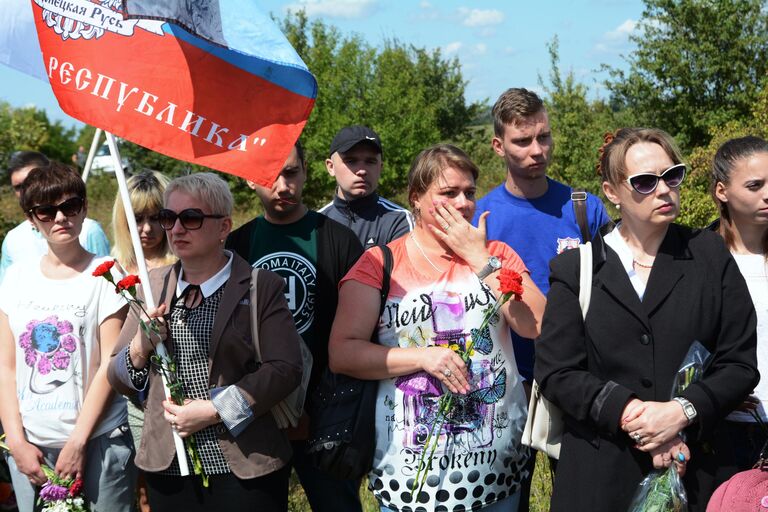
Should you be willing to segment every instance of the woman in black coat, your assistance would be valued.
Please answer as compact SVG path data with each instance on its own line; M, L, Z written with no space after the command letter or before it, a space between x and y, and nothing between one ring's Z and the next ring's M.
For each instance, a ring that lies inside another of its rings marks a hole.
M549 293L540 337L536 342L535 376L544 395L563 410L566 424L550 510L625 512L641 480L655 467L675 466L684 477L691 510L704 510L715 485L713 477L715 462L708 443L718 423L750 393L760 378L756 368L755 312L744 280L721 239L712 232L693 230L672 223L679 212L679 188L686 171L670 135L656 129L621 129L614 138L607 136L600 163L604 191L609 200L621 208L622 219L615 228L607 226L593 241L593 279L589 311L584 322L578 302L580 263L578 251L568 251L552 260ZM671 401L673 378L693 342L699 340L713 355L703 378ZM685 443L677 434L686 431Z

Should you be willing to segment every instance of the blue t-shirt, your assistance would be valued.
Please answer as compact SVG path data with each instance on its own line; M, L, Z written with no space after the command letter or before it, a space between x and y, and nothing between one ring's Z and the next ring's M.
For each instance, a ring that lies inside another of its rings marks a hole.
M572 188L548 178L548 190L543 196L533 199L520 198L510 194L502 183L478 201L473 224L477 225L478 217L485 211L491 212L487 219L487 239L503 241L516 251L530 271L532 279L545 295L549 289L549 261L563 250L576 247L582 241L571 198ZM533 379L534 346L532 340L517 336L513 331L512 335L517 363L521 375L528 379ZM586 210L590 233L593 237L602 225L611 221L600 199L591 194L587 194Z

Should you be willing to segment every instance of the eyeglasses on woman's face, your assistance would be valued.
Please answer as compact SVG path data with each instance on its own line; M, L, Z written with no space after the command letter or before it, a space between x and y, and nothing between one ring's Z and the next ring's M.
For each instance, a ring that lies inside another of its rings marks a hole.
M686 173L686 164L676 164L668 168L659 174L651 173L639 173L628 177L625 181L637 192L641 194L646 195L653 193L656 189L660 180L664 180L665 184L672 189L678 188L683 181Z
M169 209L162 209L157 213L160 226L167 231L172 230L178 219L184 229L189 230L196 230L201 228L205 219L210 218L220 219L226 217L225 215L213 214L204 214L202 210L198 208L189 208L177 213Z
M28 210L28 213L32 215L41 222L50 222L55 220L58 211L67 217L72 217L80 214L86 201L80 197L72 197L56 205L38 205L33 207Z

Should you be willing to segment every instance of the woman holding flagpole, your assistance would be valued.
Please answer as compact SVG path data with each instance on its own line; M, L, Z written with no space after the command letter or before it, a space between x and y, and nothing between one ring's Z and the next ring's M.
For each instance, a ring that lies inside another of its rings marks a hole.
M179 262L149 272L149 286L159 306L147 312L163 324L161 337L175 361L177 373L187 398L183 406L166 400L160 374L150 362L156 346L138 326L138 316L130 314L111 359L109 377L114 389L127 396L142 392L146 397L142 440L135 463L146 472L149 501L152 512L212 510L224 504L229 511L286 511L291 447L283 431L278 428L270 410L298 386L302 371L298 334L283 294L284 281L272 272L260 271L255 284L257 304L250 303L252 269L243 259L223 248L230 229L233 200L226 182L212 173L199 173L172 180L164 192L165 208L159 211L158 219ZM192 435L206 480L195 474L182 477L171 431L186 439ZM261 363L257 362L252 332L258 333ZM258 325L250 326L253 317Z
M49 251L39 259L15 262L9 269L0 288L0 419L6 434L12 478L20 512L32 512L39 489L48 481L42 465L49 465L61 479L83 479L86 502L93 511L129 511L132 505L134 484L133 446L127 423L125 399L114 395L107 380L107 365L127 312L125 300L111 289L106 281L94 279L91 274L104 260L82 248L79 239L87 209L85 184L77 174L63 164L52 162L48 166L33 169L25 180L21 197L21 205L29 220L46 240Z

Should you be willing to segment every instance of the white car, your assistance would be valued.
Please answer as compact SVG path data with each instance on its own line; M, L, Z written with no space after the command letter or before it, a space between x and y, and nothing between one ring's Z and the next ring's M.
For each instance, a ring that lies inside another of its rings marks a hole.
M109 146L105 142L96 152L92 163L91 172L98 174L103 172L108 173L114 173L115 170L113 158L109 150ZM126 173L130 171L131 167L127 158L121 155L122 168Z

